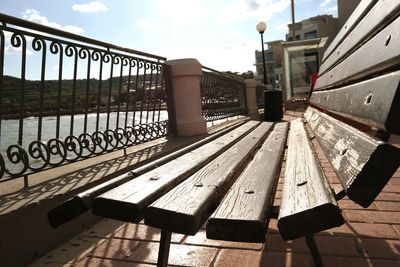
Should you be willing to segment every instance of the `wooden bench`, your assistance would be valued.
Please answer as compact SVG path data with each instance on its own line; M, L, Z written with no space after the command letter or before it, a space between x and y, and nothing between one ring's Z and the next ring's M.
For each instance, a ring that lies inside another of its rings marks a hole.
M288 155L281 207L278 220L278 228L283 238L287 240L303 236L340 223L341 219L338 213L337 200L347 195L350 199L363 207L368 207L373 201L399 166L400 162L399 149L387 143L391 133L400 134L400 35L398 31L400 24L400 4L396 1L370 1L366 0L361 2L349 19L325 52L314 91L310 99L310 106L304 114L305 122L311 130L334 169L342 185L333 195L328 187L322 184L327 182L314 160L315 158L304 144L308 143L302 123L298 121L292 122L288 145ZM352 126L364 129L375 129L377 138L372 137ZM318 198L309 192L317 192ZM302 160L306 164L299 164Z
M235 240L245 242L264 242L269 220L273 212L273 202L285 146L289 123L285 122L278 123L254 121L250 121L226 133L222 133L183 152L177 151L176 157L165 159L161 158L159 164L146 165L80 194L63 203L48 213L50 224L56 227L75 217L91 208L94 215L135 223L140 221L144 218L147 225L162 229L158 265L163 266L167 264L171 232L193 235L200 229L211 215L207 228L207 236L223 240ZM240 205L253 208L243 213L238 209ZM225 215L230 211L230 219ZM232 206L232 199L237 203ZM220 208L213 214L220 203Z
M400 149L385 142L391 133L400 134L400 63L399 5L392 1L365 1L361 3L326 51L315 88L310 100L310 106L304 114L304 119L277 123L250 121L238 127L208 138L172 155L140 168L81 194L57 207L48 214L50 223L57 226L91 208L95 215L136 223L144 218L145 224L162 229L161 235L158 266L167 266L171 232L194 235L205 224L207 238L243 242L264 242L270 218L277 218L280 233L286 241L304 236L317 266L323 265L313 238L314 233L344 224L338 202L345 195L365 208L370 205L400 165ZM311 138L315 138L331 163L341 183L341 187L332 189L327 180L311 143ZM287 154L281 204L278 215L273 203L286 144ZM381 139L373 137L358 129L361 123L375 129Z

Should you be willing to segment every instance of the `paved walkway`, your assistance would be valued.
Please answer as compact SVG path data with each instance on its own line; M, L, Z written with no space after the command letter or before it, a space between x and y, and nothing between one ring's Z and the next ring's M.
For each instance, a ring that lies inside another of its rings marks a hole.
M315 238L326 266L380 266L385 267L400 266L400 168L380 194L375 202L367 209L358 206L346 198L339 201L339 205L342 209L347 223L343 226L316 234ZM160 235L159 230L146 226L142 223L137 225L104 219L94 226L34 262L31 266L60 266L64 265L83 266L154 266L156 262ZM277 231L276 220L271 220L265 244L252 244L207 240L203 229L196 236L173 235L169 261L170 266L313 266L312 260L303 237L292 242L284 242ZM329 162L323 154L316 141L313 142L325 172L332 183L338 183L337 178ZM282 185L280 180L274 204L279 204L280 200ZM288 112L285 116L286 121L296 117L300 113ZM391 141L400 145L400 138Z

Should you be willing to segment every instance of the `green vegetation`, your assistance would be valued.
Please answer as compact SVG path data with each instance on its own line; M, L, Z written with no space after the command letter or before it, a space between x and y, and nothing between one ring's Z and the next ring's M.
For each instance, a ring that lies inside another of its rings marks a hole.
M14 117L22 111L20 105L23 96L24 101L24 105L22 109L24 116L36 115L42 110L43 114L50 115L57 114L58 110L62 114L70 114L74 109L74 113L83 113L87 109L88 113L96 111L98 106L101 111L107 111L110 106L110 111L117 111L118 106L123 107L127 105L130 110L136 107L158 104L165 101L165 92L161 88L161 84L156 85L153 83L150 88L150 82L146 81L143 87L143 76L138 76L136 86L136 77L131 77L130 81L127 76L112 78L110 87L110 79L101 81L94 79L87 80L85 79L76 80L75 85L75 97L74 94L74 80L50 80L44 81L43 86L41 81L35 81L25 80L24 83L21 79L9 76L4 76L1 99L1 112L4 117ZM24 85L24 95L20 95ZM41 106L41 93L43 96L43 101ZM130 82L129 91L128 90L129 81Z

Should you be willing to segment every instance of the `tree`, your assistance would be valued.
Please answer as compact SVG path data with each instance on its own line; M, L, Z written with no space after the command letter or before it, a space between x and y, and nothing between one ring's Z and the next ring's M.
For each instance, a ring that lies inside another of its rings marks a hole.
M240 76L244 79L254 79L254 75L253 71L250 71L250 70L246 72L243 72Z

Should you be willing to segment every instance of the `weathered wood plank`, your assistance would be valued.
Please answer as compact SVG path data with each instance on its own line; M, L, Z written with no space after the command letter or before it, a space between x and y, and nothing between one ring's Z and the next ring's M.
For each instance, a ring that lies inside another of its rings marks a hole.
M261 148L256 154L254 158L239 177L227 194L217 209L209 219L207 225L206 230L207 238L220 240L246 242L255 242L264 243L271 213L271 210L274 199L276 186L281 166L288 128L288 123L278 123Z
M329 111L368 125L394 133L400 133L400 70L392 73L381 76L355 84L338 89L321 91L314 91L311 97L310 103Z
M343 58L350 52L359 46L374 35L374 33L385 27L387 23L388 23L398 14L400 7L400 2L391 0L382 0L377 2L367 14L362 19L354 29L347 36L340 44L324 62L321 66L319 70L320 75L324 73Z
M312 145L308 137L301 119L297 119L291 122L288 140L288 152L285 170L285 175L282 196L282 201L278 218L278 227L282 237L286 240L293 239L341 225L344 221L333 194L328 184L317 159L312 149Z
M398 30L400 27L400 17L399 17L391 23L366 43L339 64L334 67L333 69L319 77L318 78L315 86L316 90L322 90L330 88L359 79L362 77L370 77L375 74L380 73L384 70L399 65L400 53L400 31Z
M229 132L243 124L247 121L243 120L242 122L236 123L210 135L198 141L166 155L160 158L152 160L148 163L133 170L91 188L74 196L48 212L48 220L51 226L55 228L77 217L92 208L92 203L96 197L114 188L133 179L138 176L154 169L188 152L208 143L217 138Z
M395 172L400 165L400 149L381 141L312 108L308 108L304 116L320 144L323 151L332 164L335 171L343 187L346 191L349 198L363 207L367 207L371 204L390 178Z
M195 235L205 221L215 209L234 180L239 174L255 149L259 146L264 139L273 124L264 122L257 128L225 152L159 199L148 207L145 217L145 224L158 228L165 229L174 232L191 235Z
M161 166L115 188L97 197L93 203L93 213L100 216L130 222L136 222L142 219L144 212L148 205L164 194L222 153L258 125L259 122L252 121L209 143L187 153Z
M375 0L362 0L348 19L334 39L329 46L325 52L323 56L323 61L324 61L331 55L334 50L347 36L357 25L358 23L362 18L371 8L377 2L379 1Z

